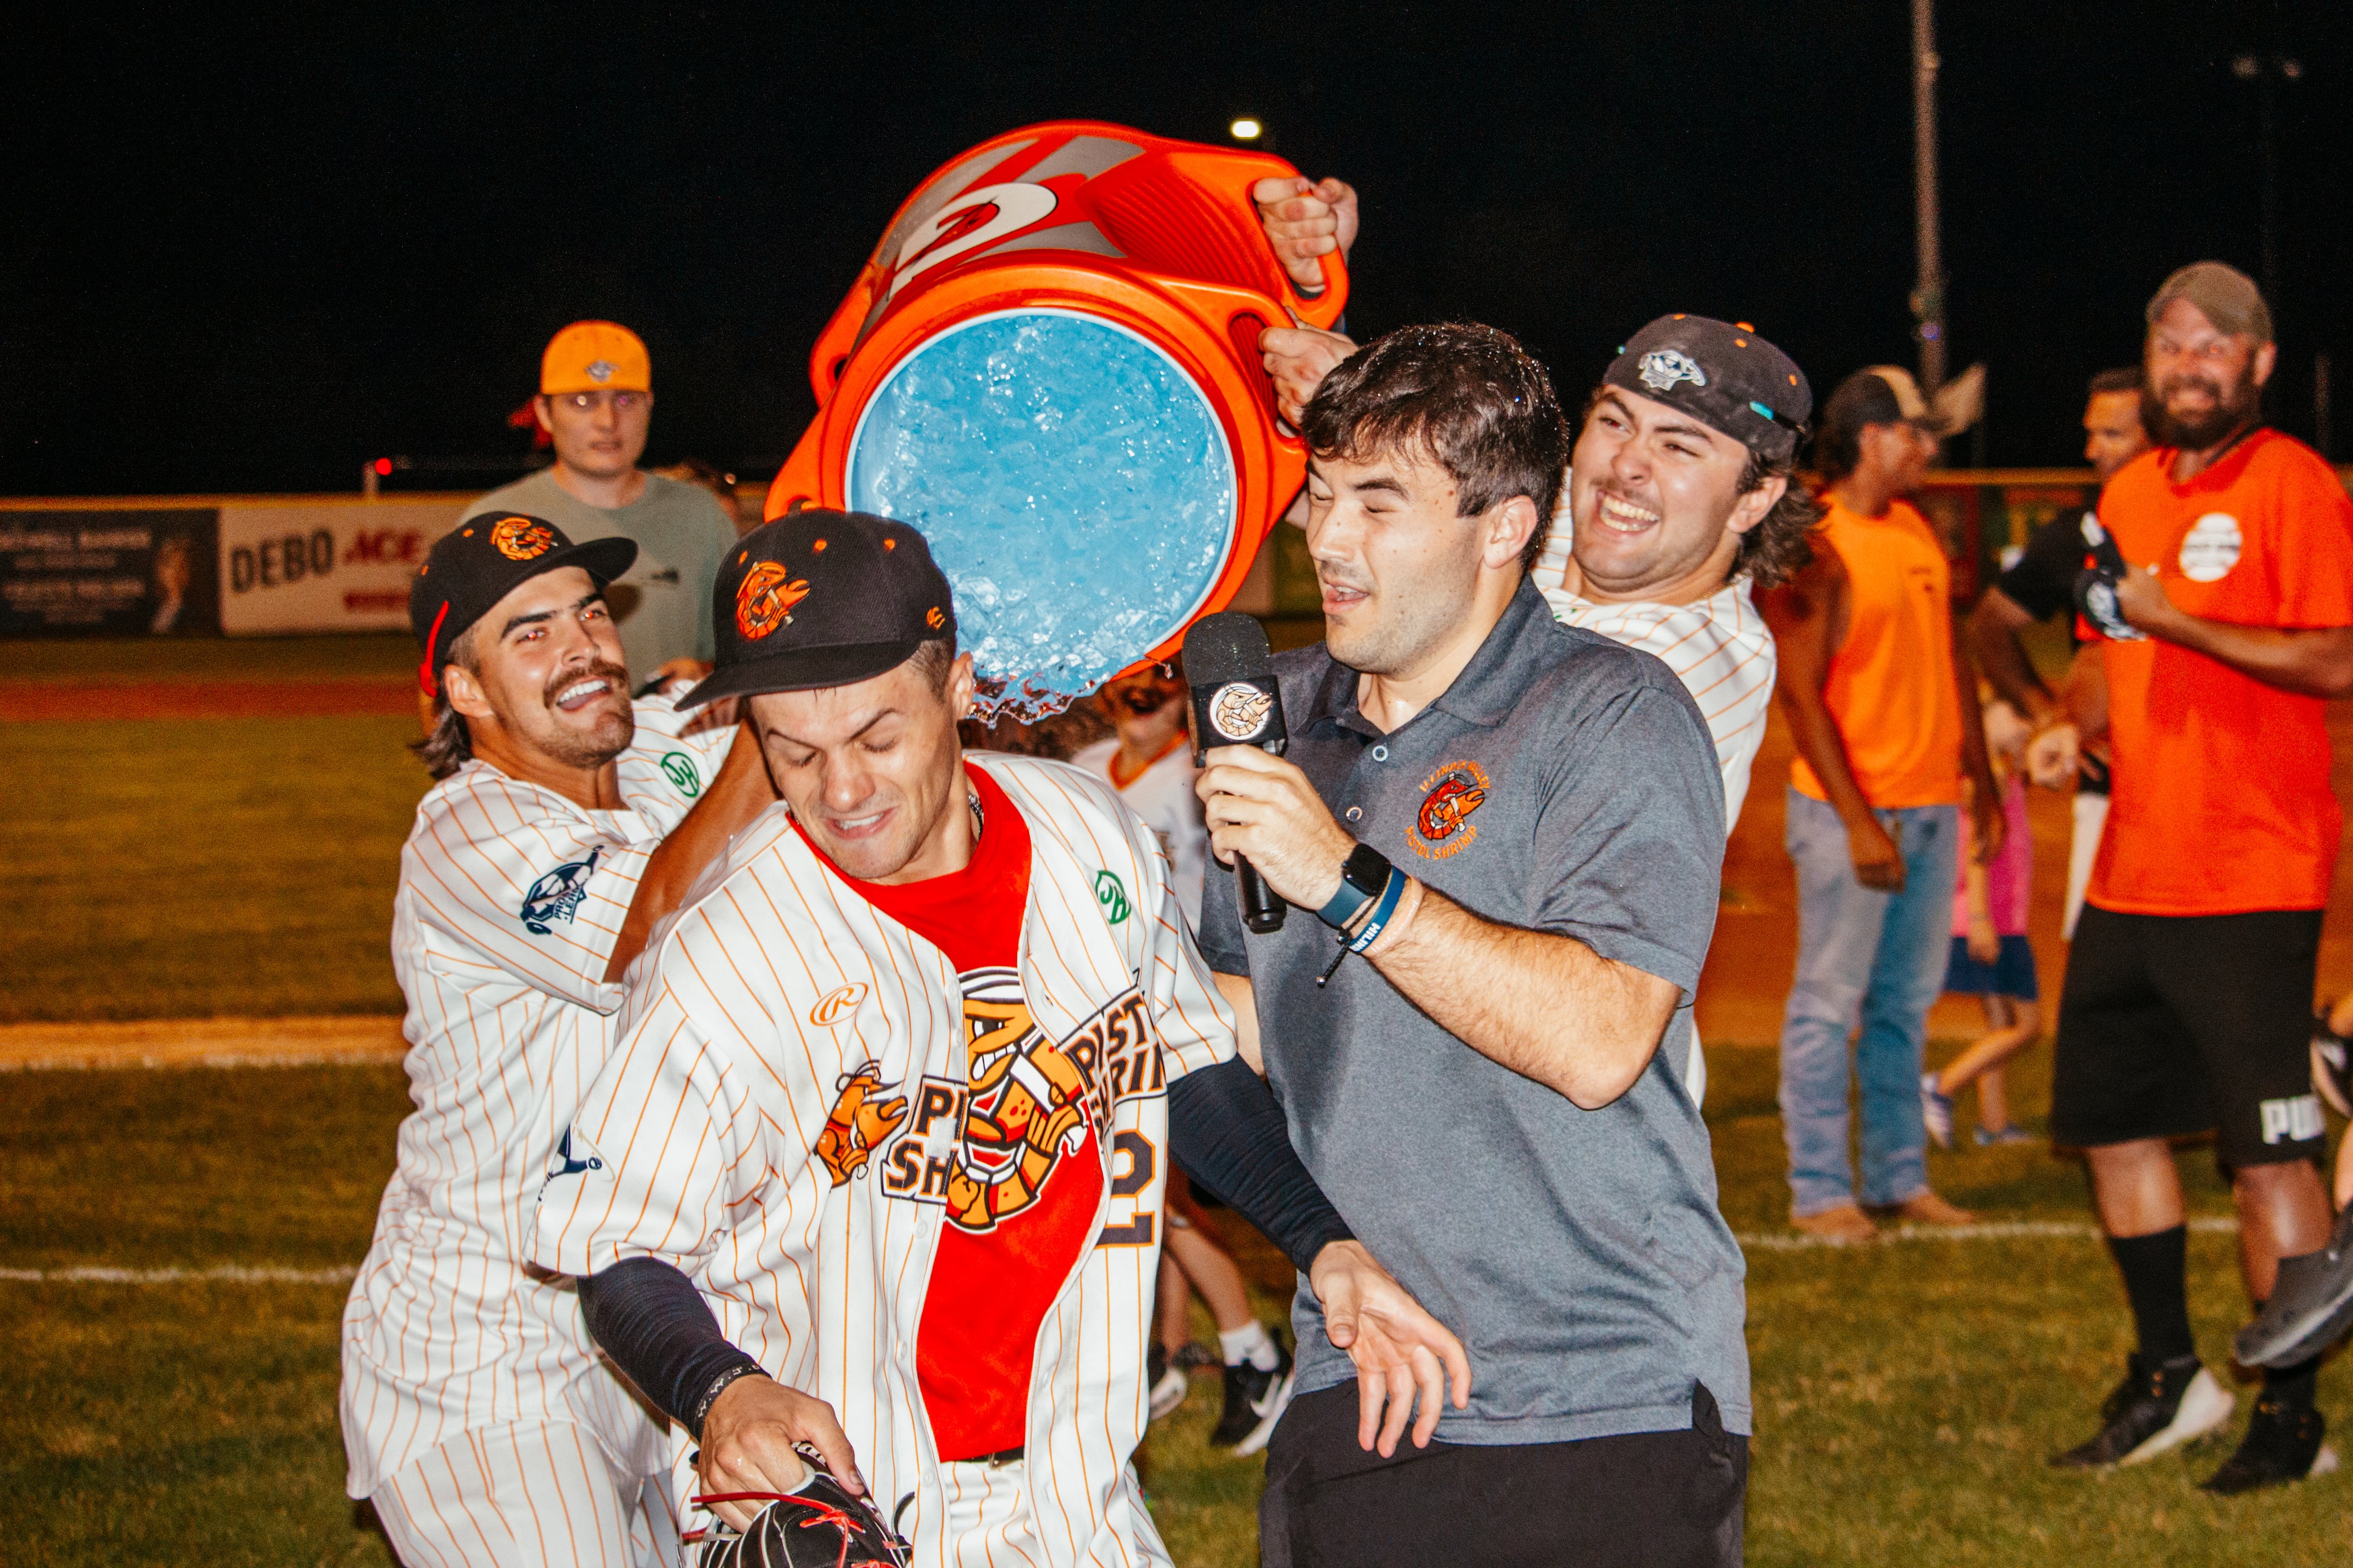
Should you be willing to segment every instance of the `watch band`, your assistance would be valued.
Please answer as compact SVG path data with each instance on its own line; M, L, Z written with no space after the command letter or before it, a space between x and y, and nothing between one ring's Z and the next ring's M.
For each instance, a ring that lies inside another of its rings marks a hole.
M1341 883L1333 899L1316 913L1320 921L1336 930L1344 930L1368 901L1379 896L1388 884L1391 869L1390 862L1377 850L1359 842L1345 859L1341 869Z

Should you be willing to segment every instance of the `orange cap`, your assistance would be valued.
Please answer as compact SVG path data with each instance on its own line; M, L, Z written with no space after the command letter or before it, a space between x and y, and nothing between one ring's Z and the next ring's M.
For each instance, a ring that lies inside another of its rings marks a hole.
M643 342L628 329L610 321L591 320L575 322L556 333L543 353L540 392L544 395L605 390L650 392L650 360Z

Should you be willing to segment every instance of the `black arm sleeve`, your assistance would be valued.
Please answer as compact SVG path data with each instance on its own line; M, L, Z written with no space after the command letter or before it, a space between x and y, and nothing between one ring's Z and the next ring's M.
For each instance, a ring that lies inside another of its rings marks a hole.
M2084 563L2085 547L2080 531L2081 513L2065 512L2035 531L2017 563L1999 576L1996 586L2038 621L2069 612L2072 631L2074 583Z
M1198 1184L1262 1232L1304 1273L1325 1244L1353 1238L1353 1232L1317 1185L1291 1143L1284 1116L1267 1084L1239 1058L1187 1074L1168 1086L1171 1152L1176 1163Z
M693 1283L678 1268L655 1258L630 1258L577 1282L583 1310L592 1338L650 1400L700 1439L702 1419L719 1392L739 1376L762 1371L756 1360L730 1343Z

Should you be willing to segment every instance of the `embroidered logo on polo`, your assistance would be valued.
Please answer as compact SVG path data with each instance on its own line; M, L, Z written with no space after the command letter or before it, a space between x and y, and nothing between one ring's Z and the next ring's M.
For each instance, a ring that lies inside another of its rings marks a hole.
M1490 787L1489 777L1479 764L1467 759L1443 763L1419 785L1426 792L1409 841L1415 852L1428 858L1446 858L1461 852L1476 840L1479 828L1469 820L1483 803Z
M736 592L735 620L738 630L746 639L763 639L791 621L790 610L807 595L809 585L806 580L793 580L785 565L775 562L763 562L754 565Z
M552 935L552 923L558 921L571 924L585 896L586 885L599 858L602 847L597 846L582 861L565 864L536 879L524 897L518 914L524 929L537 935Z
M691 798L698 797L700 791L700 783L691 760L682 752L671 752L658 759L660 771L680 792Z
M1646 353L1639 363L1639 378L1655 392L1667 393L1683 380L1703 387L1708 384L1708 378L1699 365L1686 354L1673 349L1658 349Z
M1255 738L1266 726L1273 706L1273 695L1250 681L1232 681L1219 689L1209 705L1210 722L1219 734L1229 742L1244 742Z
M2182 540L2177 559L2183 576L2193 582L2203 584L2219 581L2237 564L2243 549L2243 538L2239 521L2228 513L2211 512L2200 516Z
M520 562L534 559L554 547L555 541L554 533L547 525L529 517L509 516L501 520L493 526L491 538L492 545L508 559Z

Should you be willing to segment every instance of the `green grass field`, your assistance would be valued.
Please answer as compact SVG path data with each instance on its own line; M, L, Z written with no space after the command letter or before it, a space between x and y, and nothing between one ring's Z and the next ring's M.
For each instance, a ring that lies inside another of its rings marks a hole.
M345 1499L334 1405L340 1284L71 1282L6 1275L76 1267L349 1268L364 1253L407 1098L397 1068L349 1067L0 1074L0 1565L387 1563L389 1554ZM1751 1248L1750 1328L1757 1417L1749 1510L1749 1560L1758 1564L2313 1563L2348 1560L2353 1479L2343 1475L2227 1503L2191 1489L2226 1450L2217 1446L2101 1479L2052 1474L2042 1456L2082 1438L2127 1348L2128 1328L2104 1251L2085 1235L1899 1242L1849 1252ZM0 1021L397 1011L385 937L398 849L425 778L404 751L406 719L356 719L24 722L9 727L17 794L0 836ZM401 639L359 639L319 649L287 644L0 646L0 679L184 681L400 674ZM1163 1531L1185 1568L1249 1568L1260 1467L1206 1448L1218 1383L1203 1377L1185 1409L1154 1430L1139 1460ZM1726 1215L1745 1235L1787 1236L1772 1052L1715 1041L1709 1108ZM2000 1220L2085 1222L2081 1172L2032 1147L1930 1154L1938 1190ZM2203 1230L2191 1240L2193 1308L2201 1345L2218 1365L2242 1311L2230 1235ZM2031 1127L2048 1100L2047 1050L2018 1064L2012 1100ZM2182 1155L2197 1213L2228 1213L2209 1152ZM2323 1372L2322 1405L2353 1434L2353 1379L2339 1363Z

